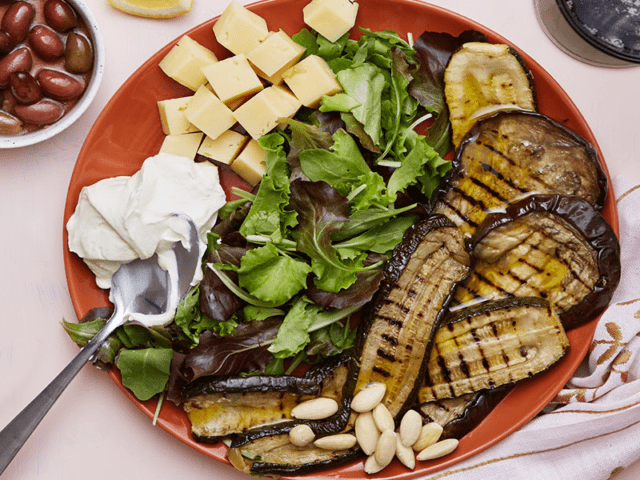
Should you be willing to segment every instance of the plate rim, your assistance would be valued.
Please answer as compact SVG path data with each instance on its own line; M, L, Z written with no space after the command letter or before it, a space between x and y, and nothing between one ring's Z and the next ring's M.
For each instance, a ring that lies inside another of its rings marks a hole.
M104 106L87 135L80 151L70 179L65 202L63 224L63 255L67 284L74 309L79 320L85 313L80 306L81 288L73 282L74 254L69 251L66 224L78 201L72 194L72 190L79 189L79 178L88 158L92 144L101 134L98 128L126 90L137 78L151 68L157 67L158 59L166 54L179 38L213 25L220 16L214 16L189 29L171 40L140 65L120 86ZM439 13L463 23L467 29L475 29L488 34L495 41L507 43L518 51L529 68L537 71L536 75L543 77L547 83L554 87L555 94L559 95L567 108L577 114L576 119L584 133L580 133L595 147L601 165L608 179L608 195L604 208L611 207L608 221L619 238L619 226L617 210L613 196L612 180L605 160L596 138L583 115L559 83L535 60L511 41L489 28L465 16L443 7L416 0L384 0L389 4L401 4L411 8ZM545 401L543 407L519 419L488 442L459 454L454 453L438 461L413 470L389 467L371 478L384 479L408 479L442 470L478 454L509 436L537 415L549 401ZM229 465L226 455L226 448L219 444L215 446L195 442L189 435L185 436L176 428L190 425L183 411L186 424L176 426L175 422L166 420L161 413L156 423L164 430L183 443L217 461ZM576 365L562 375L563 383L552 388L559 391L573 374L588 351L599 317L567 333L569 337L585 337L589 339L571 349L570 355L580 357ZM154 418L157 400L153 399L141 403L122 383L116 367L107 372L111 379L130 401L149 418ZM319 472L325 478L368 478L361 467L362 461L358 461ZM287 3L300 3L306 0L262 0L245 5L250 10L266 8L274 4ZM521 388L515 387L500 403L510 398L518 399L525 384ZM496 415L495 408L474 430ZM282 480L308 477L308 475L281 476ZM359 0L361 8L369 2L379 2L383 0ZM535 376L539 378L549 375L548 371ZM567 356L559 362L567 362ZM548 392L543 398L550 396Z

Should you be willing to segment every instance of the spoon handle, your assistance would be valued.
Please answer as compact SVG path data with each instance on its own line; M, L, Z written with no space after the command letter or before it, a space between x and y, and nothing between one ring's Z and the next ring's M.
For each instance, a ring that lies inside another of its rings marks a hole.
M115 319L116 312L101 330L82 348L78 354L38 396L15 417L0 433L0 476L61 394L99 347L119 324Z

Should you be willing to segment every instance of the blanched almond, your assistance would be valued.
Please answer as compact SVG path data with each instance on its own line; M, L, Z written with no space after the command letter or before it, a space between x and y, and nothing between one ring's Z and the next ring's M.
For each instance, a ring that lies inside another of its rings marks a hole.
M374 421L379 431L383 432L388 429L395 430L395 425L394 420L391 414L385 405L380 402L372 411Z
M396 433L390 429L386 429L380 436L374 454L376 461L382 468L386 467L391 461L395 455L396 451L397 437Z
M376 382L372 382L363 387L354 397L351 404L353 410L359 413L370 411L381 402L386 392L386 386L384 383Z
M421 451L431 445L435 444L439 440L441 435L443 431L443 427L439 424L435 422L431 422L426 424L422 426L419 438L416 441L412 446L414 451Z
M308 445L315 439L315 435L313 431L309 426L305 424L301 424L293 428L289 433L289 438L292 444L299 447L303 447Z
M402 418L399 429L400 437L403 445L410 448L418 439L421 433L422 425L422 417L416 410L408 410Z
M333 399L325 397L319 397L314 399L301 403L292 409L291 412L292 417L299 419L313 420L324 419L332 415L338 411L338 403Z
M415 453L411 448L406 446L401 443L400 435L397 436L396 452L396 456L401 463L410 469L415 469Z
M416 457L418 461L422 461L440 458L452 452L457 448L458 444L458 440L452 438L440 441L430 446L419 452Z
M376 460L374 455L370 455L365 462L364 467L364 469L365 473L370 474L374 474L380 472L384 467L379 465Z
M374 421L372 412L366 412L358 415L355 421L355 433L358 443L365 454L369 455L373 454L380 436L380 433Z
M331 450L345 450L353 447L356 443L356 437L352 435L348 434L338 434L320 438L314 441L314 446L324 449Z

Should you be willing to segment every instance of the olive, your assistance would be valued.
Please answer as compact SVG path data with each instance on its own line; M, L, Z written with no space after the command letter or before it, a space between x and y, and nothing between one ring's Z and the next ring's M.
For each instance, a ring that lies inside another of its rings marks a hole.
M18 43L23 41L26 37L32 22L35 16L35 8L30 4L22 0L11 5L6 11L0 23L2 30L7 33L11 39Z
M29 105L39 101L43 96L41 87L33 76L27 72L15 72L10 74L9 78L10 90L13 95L20 104Z
M18 133L22 130L23 122L17 118L4 111L0 111L0 134L5 135L13 135Z
M37 103L30 105L15 105L15 115L25 122L35 125L48 125L53 123L62 117L64 113L64 109L62 105L54 100L43 98Z
M78 74L89 72L93 64L93 49L89 40L84 36L75 32L70 32L67 37L65 53L65 67L68 72Z
M15 47L16 43L6 32L0 30L0 55L5 55L9 53Z
M31 69L33 62L32 56L30 50L26 47L22 47L13 51L0 60L0 87L5 88L8 84L10 74L14 72L25 72Z
M56 33L49 27L42 25L35 25L30 31L28 37L29 42L34 52L44 60L51 61L63 55L65 51L65 48L62 42Z
M50 26L55 30L61 33L67 32L78 25L78 20L75 12L72 7L63 0L47 0L44 5L43 9L46 22Z
M42 69L37 75L37 80L43 92L48 96L54 99L61 100L66 100L76 98L81 95L85 88L84 84L75 78L65 73L54 70L46 69Z

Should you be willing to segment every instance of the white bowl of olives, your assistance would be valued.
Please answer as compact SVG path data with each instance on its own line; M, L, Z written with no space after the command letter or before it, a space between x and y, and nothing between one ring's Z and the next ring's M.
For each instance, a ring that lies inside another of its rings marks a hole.
M50 138L68 127L84 112L95 96L102 78L104 66L104 47L101 35L95 19L87 6L82 0L0 0L0 148L21 147L34 144Z

